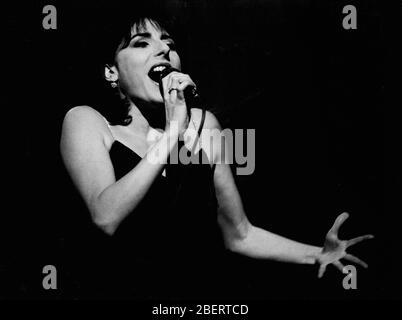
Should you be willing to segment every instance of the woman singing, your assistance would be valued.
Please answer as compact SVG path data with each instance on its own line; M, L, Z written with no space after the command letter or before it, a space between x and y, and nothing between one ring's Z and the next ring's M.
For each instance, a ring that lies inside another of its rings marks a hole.
M233 252L255 258L303 264L319 264L318 276L322 277L329 263L342 270L341 258L367 267L365 263L345 251L348 247L373 236L367 235L344 241L337 238L339 228L349 215L343 212L329 231L322 247L296 242L255 226L248 220L229 165L222 154L222 140L219 134L220 126L214 115L203 108L192 108L186 99L185 89L195 89L196 85L189 75L182 71L181 61L172 36L161 22L151 17L142 17L133 20L118 40L112 61L105 61L104 78L120 98L122 103L107 106L110 111L101 114L95 106L77 106L68 111L64 118L60 147L63 160L69 174L86 205L94 224L110 236L114 262L113 278L134 297L200 296L211 297L220 286L219 279L224 278L225 268L220 264L221 246ZM168 161L172 153L182 149L209 160L205 163L172 164Z

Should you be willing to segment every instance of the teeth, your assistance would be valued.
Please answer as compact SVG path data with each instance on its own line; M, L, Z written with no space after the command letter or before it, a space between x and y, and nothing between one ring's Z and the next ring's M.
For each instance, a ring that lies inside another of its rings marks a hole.
M166 70L166 66L158 66L152 69L154 70L152 71L156 72L160 72L164 70L165 68Z

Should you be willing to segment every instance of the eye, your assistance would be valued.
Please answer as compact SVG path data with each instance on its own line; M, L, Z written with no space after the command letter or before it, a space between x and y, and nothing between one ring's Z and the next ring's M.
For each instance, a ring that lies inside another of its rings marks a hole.
M148 43L144 41L138 41L134 43L133 46L134 47L138 47L142 48L148 46Z

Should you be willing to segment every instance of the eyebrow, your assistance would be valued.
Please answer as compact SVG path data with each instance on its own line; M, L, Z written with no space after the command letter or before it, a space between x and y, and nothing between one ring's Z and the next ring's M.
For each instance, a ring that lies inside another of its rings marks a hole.
M138 33L131 36L130 41L134 39L136 37L152 38L151 33L147 32L142 32L144 33ZM171 36L170 35L166 33L162 33L160 37L161 40L165 40L170 39L168 40L173 40Z

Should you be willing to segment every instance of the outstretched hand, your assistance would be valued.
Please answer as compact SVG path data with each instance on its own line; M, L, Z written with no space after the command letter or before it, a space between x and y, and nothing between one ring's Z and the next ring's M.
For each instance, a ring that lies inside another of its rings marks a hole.
M336 220L334 224L327 234L325 240L324 246L322 250L318 256L317 255L317 260L320 265L318 275L319 279L322 277L326 269L327 265L332 264L336 267L342 272L344 267L342 263L338 260L344 259L349 261L360 265L367 269L368 265L364 262L358 258L346 252L347 248L364 240L374 238L374 235L366 235L357 237L350 240L340 240L338 237L338 232L340 227L349 216L346 212L339 215Z

